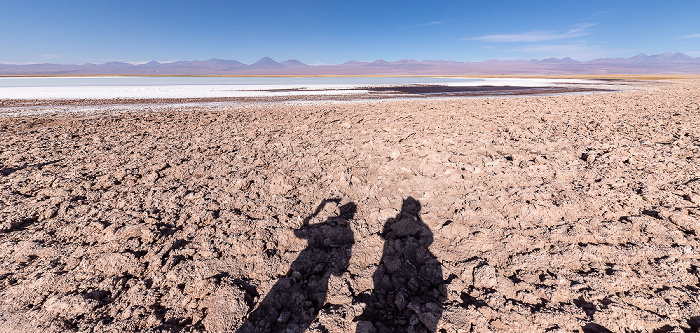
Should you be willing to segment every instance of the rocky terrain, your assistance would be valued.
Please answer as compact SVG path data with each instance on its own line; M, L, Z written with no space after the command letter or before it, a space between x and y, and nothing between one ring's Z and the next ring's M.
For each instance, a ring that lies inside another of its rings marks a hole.
M403 100L254 103L215 108L155 106L127 112L0 117L0 332L280 332L513 332L696 332L700 325L700 80L667 80L632 91L575 95Z

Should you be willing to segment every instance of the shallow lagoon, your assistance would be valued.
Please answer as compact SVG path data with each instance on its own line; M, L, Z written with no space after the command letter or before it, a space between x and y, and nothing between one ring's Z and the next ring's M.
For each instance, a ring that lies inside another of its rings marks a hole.
M469 87L482 86L543 87L560 87L585 84L596 84L591 80L564 79L443 77L187 77L111 76L109 77L0 77L0 99L105 99L128 98L211 98L234 97L265 97L315 95L350 95L367 93L369 87L383 87L417 85L461 86Z

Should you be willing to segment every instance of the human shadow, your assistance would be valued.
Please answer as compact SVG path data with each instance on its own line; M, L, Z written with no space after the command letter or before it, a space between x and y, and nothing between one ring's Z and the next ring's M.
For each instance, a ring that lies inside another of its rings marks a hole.
M339 215L332 217L321 223L309 224L310 220L321 212L327 203L332 202L336 204L340 204L340 199L327 199L322 202L313 214L305 219L302 227L294 232L296 236L308 240L308 246L298 256L291 265L287 274L279 279L258 306L248 315L247 319L238 331L243 333L256 332L304 332L311 324L325 303L327 295L329 278L332 274L338 276L345 272L349 264L354 237L349 221L353 218L356 211L356 205L351 202L339 207Z
M435 332L442 313L442 304L446 299L441 264L428 248L433 241L433 235L428 226L423 223L419 216L421 205L416 199L409 197L403 201L400 213L395 217L387 220L381 234L384 240L384 246L381 260L373 276L374 288L370 295L364 298L366 305L364 312L354 320L358 322L357 332Z

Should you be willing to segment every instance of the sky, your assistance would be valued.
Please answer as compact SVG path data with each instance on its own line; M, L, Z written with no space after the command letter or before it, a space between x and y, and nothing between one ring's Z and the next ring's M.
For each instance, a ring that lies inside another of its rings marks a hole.
M308 64L336 64L352 60L369 61L380 59L391 61L403 59L473 61L558 58L569 57L582 61L605 57L629 57L642 53L650 54L681 52L700 58L700 0L597 0L575 1L504 0L452 1L312 0L308 1L234 0L227 1L199 0L0 0L0 63L62 63L67 64L100 63L115 61L138 63L150 61L206 60L216 58L252 63L265 56L281 61L294 58Z

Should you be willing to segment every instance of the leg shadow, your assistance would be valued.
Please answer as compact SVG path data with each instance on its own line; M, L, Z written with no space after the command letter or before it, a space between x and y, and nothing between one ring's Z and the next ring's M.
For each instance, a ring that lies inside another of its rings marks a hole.
M304 332L311 324L325 303L328 289L328 282L331 275L341 275L348 267L354 240L354 235L349 223L356 211L356 206L353 202L340 206L340 215L328 219L324 222L310 225L309 221L321 211L328 202L339 204L340 199L332 199L323 201L312 215L306 218L302 227L295 231L295 236L308 240L308 247L302 251L292 264L287 274L279 279L263 300L254 311L250 313L246 321L237 332Z
M385 241L381 261L373 276L374 291L365 299L366 305L364 312L358 318L358 332L435 332L442 313L442 304L446 299L441 264L429 250L429 246L433 241L433 233L422 221L419 216L421 204L411 196L403 201L401 212L395 217L387 220L381 234Z

